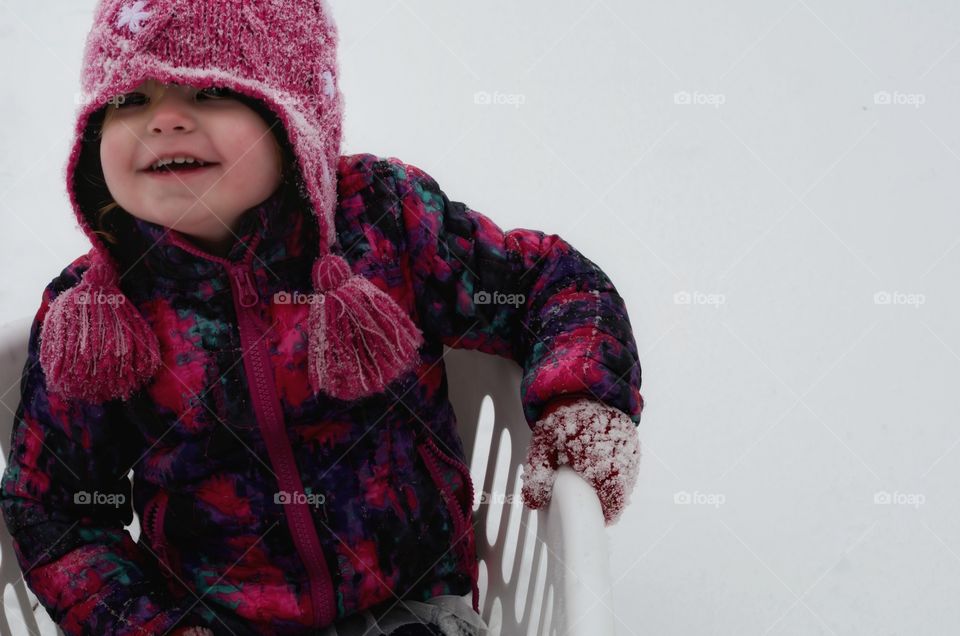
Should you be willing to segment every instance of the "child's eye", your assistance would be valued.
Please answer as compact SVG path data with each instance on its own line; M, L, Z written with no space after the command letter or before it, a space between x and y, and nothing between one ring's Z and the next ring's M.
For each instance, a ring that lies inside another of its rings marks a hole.
M197 98L204 97L212 99L228 99L234 97L234 92L226 87L208 87L200 90L197 94Z

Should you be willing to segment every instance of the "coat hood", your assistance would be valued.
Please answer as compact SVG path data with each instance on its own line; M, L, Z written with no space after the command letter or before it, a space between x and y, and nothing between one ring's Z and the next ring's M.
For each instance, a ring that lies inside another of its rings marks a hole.
M136 309L123 301L118 285L120 264L92 221L105 197L90 167L100 163L90 139L92 122L115 97L131 91L146 80L230 89L262 104L279 119L296 163L293 186L316 218L319 246L311 277L319 301L310 305L310 378L314 390L341 399L356 399L379 392L414 365L423 337L406 312L368 280L354 273L338 251L334 219L337 207L337 170L342 134L343 98L338 85L337 49L338 35L328 4L321 0L100 0L85 46L74 144L65 168L68 193L78 224L92 242L91 265L80 283L56 299L43 322L41 361L51 388L67 397L96 402L128 397L152 377L160 363L157 339Z

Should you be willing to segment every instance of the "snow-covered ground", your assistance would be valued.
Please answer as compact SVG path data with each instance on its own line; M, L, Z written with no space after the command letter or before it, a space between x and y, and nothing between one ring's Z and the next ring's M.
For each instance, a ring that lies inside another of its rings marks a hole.
M955 282L960 274L960 226L955 185L960 164L960 4L943 0L886 3L818 0L646 3L624 0L455 3L436 0L332 0L342 34L342 81L347 101L344 151L397 156L431 173L452 199L466 202L504 227L530 227L561 235L607 271L629 306L644 369L643 461L633 503L610 533L614 590L619 635L944 634L960 632L960 509L955 485L960 481L960 305ZM35 313L45 284L88 247L67 203L63 172L72 130L82 45L94 4L91 0L4 0L0 5L1 112L0 141L0 268L7 273L0 291L0 322Z

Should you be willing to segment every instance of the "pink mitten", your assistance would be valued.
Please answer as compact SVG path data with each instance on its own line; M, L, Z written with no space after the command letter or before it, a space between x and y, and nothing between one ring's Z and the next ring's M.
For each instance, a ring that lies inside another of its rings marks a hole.
M557 469L560 464L567 464L593 486L600 500L606 527L615 524L627 503L637 480L641 451L637 426L625 412L590 398L577 396L559 399L548 406L540 420L535 423L524 466L522 496L527 507L535 510L548 504L551 498Z

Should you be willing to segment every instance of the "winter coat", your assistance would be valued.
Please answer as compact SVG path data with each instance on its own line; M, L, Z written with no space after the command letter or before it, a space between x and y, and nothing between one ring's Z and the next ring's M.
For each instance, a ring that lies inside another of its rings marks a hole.
M478 610L477 559L471 514L474 491L447 391L442 345L506 356L523 367L521 398L525 416L532 427L552 399L587 393L639 420L641 369L625 304L605 273L560 237L524 228L505 232L486 217L447 197L428 174L396 159L360 153L339 158L336 228L345 260L405 308L426 336L418 366L379 395L348 403L312 394L307 381L305 328L317 238L309 211L278 204L275 196L243 217L239 239L225 259L207 253L162 226L135 219L121 242L129 257L121 288L159 337L164 365L151 383L128 400L94 404L66 400L48 390L38 361L40 325L52 300L77 282L90 261L80 256L46 287L32 326L7 466L0 487L0 504L29 587L66 634L163 634L176 625L208 625L218 634L304 634L364 608L445 594L471 595ZM135 509L142 529L137 543L126 530Z

